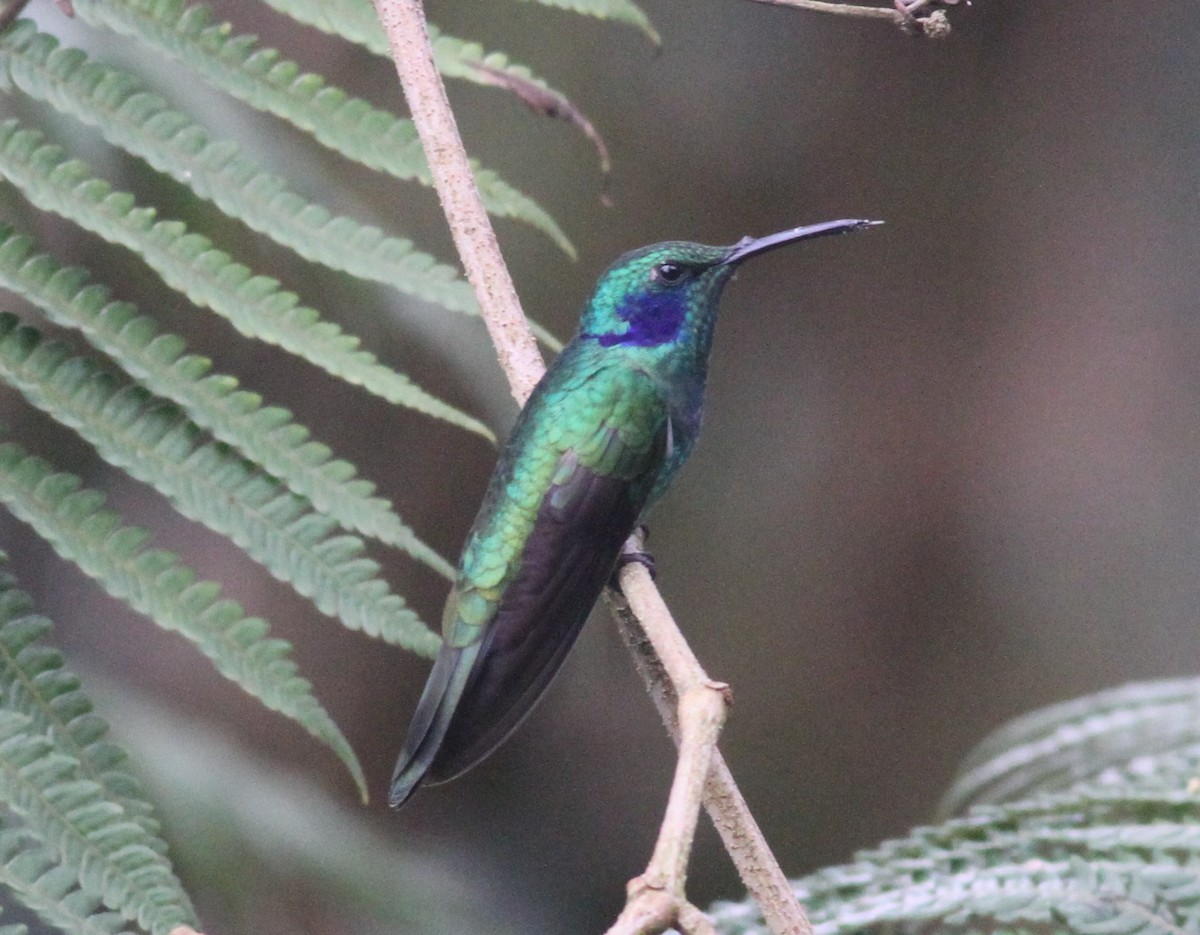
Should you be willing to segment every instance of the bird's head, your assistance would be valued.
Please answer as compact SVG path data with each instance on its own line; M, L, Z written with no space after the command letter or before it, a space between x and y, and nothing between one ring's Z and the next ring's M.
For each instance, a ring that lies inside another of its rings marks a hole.
M641 248L623 255L601 276L581 322L580 338L597 341L601 346L656 347L682 340L690 324L711 321L723 288L743 261L783 245L806 239L865 228L881 222L857 220L841 220L797 228L758 238L745 237L734 246L718 247L683 241L670 241Z

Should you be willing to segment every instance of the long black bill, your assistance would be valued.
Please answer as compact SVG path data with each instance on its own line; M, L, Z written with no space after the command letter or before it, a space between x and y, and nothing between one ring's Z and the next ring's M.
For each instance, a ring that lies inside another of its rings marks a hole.
M883 224L885 222L870 220L837 220L790 229L758 238L745 237L732 247L728 255L721 261L720 265L736 264L748 258L800 240L851 232Z

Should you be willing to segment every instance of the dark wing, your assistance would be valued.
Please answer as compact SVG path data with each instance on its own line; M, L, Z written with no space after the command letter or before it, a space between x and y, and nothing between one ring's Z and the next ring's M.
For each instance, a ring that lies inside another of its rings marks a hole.
M527 715L558 670L614 568L623 543L635 527L665 453L669 431L665 413L658 417L655 433L623 432L603 422L586 443L566 449L551 465L552 482L541 499L517 562L497 592L460 582L447 603L445 626L447 636L417 709L394 776L390 799L394 807L403 803L422 782L437 783L456 777L485 757L510 734ZM454 640L456 629L482 605L491 612L474 641ZM498 594L494 605L488 604L487 593Z

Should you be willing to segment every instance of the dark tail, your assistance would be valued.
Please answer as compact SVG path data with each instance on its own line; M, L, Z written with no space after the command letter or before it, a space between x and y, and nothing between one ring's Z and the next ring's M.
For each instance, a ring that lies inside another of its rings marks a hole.
M424 781L441 747L479 650L478 643L460 650L444 644L436 660L414 715L392 777L388 803L394 810L403 806Z

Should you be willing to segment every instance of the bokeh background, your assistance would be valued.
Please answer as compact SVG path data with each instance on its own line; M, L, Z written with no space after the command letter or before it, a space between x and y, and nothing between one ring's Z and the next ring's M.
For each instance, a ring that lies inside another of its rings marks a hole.
M960 757L993 726L1041 705L1123 682L1200 671L1200 317L1200 5L1182 0L980 1L952 10L953 37L940 43L906 37L887 24L817 15L736 0L643 0L664 41L658 53L636 30L512 1L429 0L432 21L532 65L586 111L612 152L611 208L602 207L595 151L576 130L532 115L506 93L456 84L450 90L471 153L548 207L580 249L572 263L537 233L503 222L498 232L528 313L566 337L597 274L624 249L668 238L719 242L845 215L885 219L883 229L773 254L747 266L727 292L713 359L705 437L650 525L661 589L710 674L733 684L735 703L721 747L787 873L797 876L930 819ZM113 489L113 503L274 624L365 761L377 799L362 818L398 850L455 879L488 913L482 931L602 932L651 852L674 754L607 616L597 613L544 703L500 753L457 783L423 792L399 815L386 813L382 793L428 663L332 624L217 539L190 524L6 393L0 410L15 434ZM189 309L148 275L129 276L128 258L6 198L5 205L65 257L88 262L270 399L286 405L374 481L430 543L453 556L472 519L495 455L484 443L341 386ZM134 686L162 710L195 718L354 808L352 787L332 756L230 687L187 645L126 611L6 516L0 527L15 573L51 617L74 666ZM303 266L188 202L181 211L355 331L384 359L503 430L516 413L480 326ZM303 146L292 132L205 98L200 88L185 91L257 157L343 209L454 258L433 195L396 189ZM349 932L345 919L306 898L286 876L264 868L197 896L212 930ZM225 1L221 13L357 92L402 110L391 67L247 2ZM699 904L742 892L714 833L705 825L692 864L690 892ZM183 196L84 136L71 143L119 184L167 200ZM400 559L383 555L392 581L430 622L440 615L442 582ZM88 39L45 2L38 19L75 42ZM225 770L214 753L209 780L219 786Z

